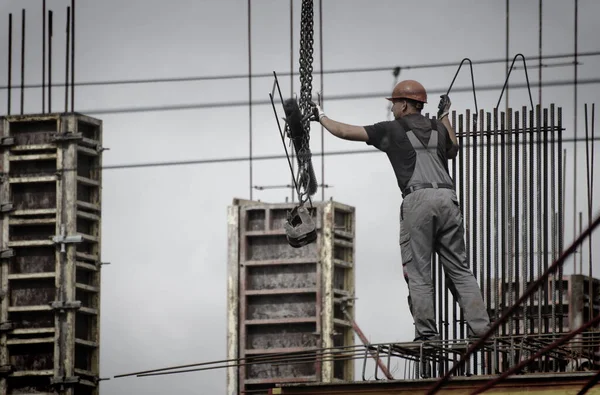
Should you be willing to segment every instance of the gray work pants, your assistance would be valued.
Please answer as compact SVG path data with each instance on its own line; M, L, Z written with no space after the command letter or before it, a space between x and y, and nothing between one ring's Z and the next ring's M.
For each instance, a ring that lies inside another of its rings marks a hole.
M484 304L481 291L475 278L468 266L465 246L463 221L455 191L450 189L422 189L411 193L403 200L400 216L400 242L404 273L409 289L409 305L415 324L416 338L439 339L436 323L434 307L434 285L432 281L431 253L437 252L445 273L450 290L462 309L465 319L473 334L479 336L486 332L490 325L489 317Z

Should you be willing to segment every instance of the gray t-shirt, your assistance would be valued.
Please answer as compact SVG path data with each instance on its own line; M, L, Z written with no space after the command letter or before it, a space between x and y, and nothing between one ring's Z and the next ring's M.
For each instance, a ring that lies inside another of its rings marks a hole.
M400 191L404 190L412 175L415 167L416 157L416 153L409 140L406 132L398 120L380 122L364 127L368 135L369 139L366 143L386 153L395 173ZM428 143L432 131L431 120L420 114L411 114L402 118L408 125L418 139L426 146ZM445 169L448 173L447 160L448 162L447 152L456 147L450 138L447 130L442 123L435 121L438 134L438 154Z

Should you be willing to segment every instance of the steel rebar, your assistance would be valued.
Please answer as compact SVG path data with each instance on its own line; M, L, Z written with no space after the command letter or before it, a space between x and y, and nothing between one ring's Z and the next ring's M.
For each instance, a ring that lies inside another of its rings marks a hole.
M478 180L477 176L479 171L477 159L477 146L478 136L477 113L473 113L473 134L472 138L473 144L473 175L472 180L473 186L472 205L472 245L473 267L473 272L476 279L479 272L480 261L479 259L477 246L478 244L478 218L480 215L480 209L479 211L480 204L477 193L478 187ZM477 374L478 357L476 353L473 357L473 373Z
M585 129L586 169L587 179L587 189L588 211L588 223L591 223L592 213L591 186L592 185L591 172L591 163L589 134L588 109L587 102L584 105ZM590 235L588 243L589 250L588 265L589 286L588 287L589 316L593 316L593 291L592 262L591 258L592 252L592 240ZM581 250L581 255L583 255L583 247Z
M574 140L577 141L577 133L578 127L577 123L578 113L578 0L574 0L574 72L573 85L574 93L573 100L574 98L573 109L573 128ZM573 155L573 185L572 189L573 197L573 235L577 234L577 207L575 190L577 192L577 151L578 153L577 144L574 144ZM574 263L574 272L576 273L577 254L573 256Z
M509 108L507 114L506 112L507 120L506 125L508 129L507 133L507 158L506 162L507 170L506 169L507 180L504 185L506 189L505 194L507 197L507 207L508 237L506 241L508 252L507 259L508 263L508 285L509 299L508 304L511 305L514 303L515 281L515 258L513 239L514 226L512 190L513 190L513 163L512 140L513 112L512 108ZM511 335L515 334L514 321L514 316L509 321L509 334Z
M562 108L558 107L558 123L557 128L558 152L558 204L559 208L558 225L558 247L557 256L563 248L564 236L564 219L565 211L564 200L565 195L564 190L565 185L564 180L564 172L566 169L566 163L562 161L566 159L566 152L563 160L562 135ZM563 267L561 266L558 271L559 281L558 287L559 289L559 300L561 301L558 306L559 322L560 331L563 332L563 305L562 301L564 289L563 278Z
M508 226L507 220L506 183L506 179L503 178L501 188L500 216L501 218L501 248L501 267L502 311L508 304L506 289L509 285L505 280L507 276L507 259L506 230ZM506 126L506 113L501 111L500 126L501 133L500 138L500 151L501 157L500 164L502 167L502 174L506 174L506 165L507 161L506 154L506 138L505 134ZM502 325L502 335L507 335L507 330L506 325Z
M537 205L536 210L537 216L536 231L537 253L537 269L538 267L537 276L542 272L543 268L542 264L543 260L542 237L542 233L543 229L542 224L542 173L541 175L542 163L541 124L541 109L539 105L536 108L536 121L537 125L536 146L537 150L536 161L536 169L538 177L536 177L536 199ZM543 287L538 288L538 333L542 333L542 328L544 327L543 316Z
M248 148L249 152L249 178L250 200L253 200L253 191L252 187L253 183L253 163L252 159L253 151L253 140L252 117L253 114L252 109L252 77L251 79L252 71L252 48L251 25L251 0L247 0L247 37L248 53L247 51L248 59L248 103L249 101L248 110L248 123L249 127L248 131L249 137L249 144Z
M66 44L65 53L66 57L65 62L65 113L69 112L68 111L69 87L69 71L70 49L71 22L71 8L67 6L66 29Z
M46 0L43 0L42 3L42 113L45 113L45 109L46 89L45 85L46 71Z
M465 164L464 155L465 150L464 143L464 138L462 133L459 133L457 137L460 149L458 155L459 173L458 171L459 184L458 193L459 201L459 205L461 213L464 218L465 212L465 207L463 199L464 198L465 176L465 167L469 167ZM453 320L453 337L457 339L457 336L464 338L463 328L462 323L464 318L462 309L460 309L460 314L458 314L459 307L457 299L454 299ZM464 123L463 120L463 114L458 115L458 130L462 132ZM457 319L460 319L460 322L457 329ZM461 330L459 335L458 327ZM452 117L456 117L455 112ZM452 124L456 126L456 123Z
M551 218L553 219L551 243L551 260L554 261L557 256L557 247L558 225L556 207L557 188L558 184L556 176L556 146L555 139L556 135L555 130L556 125L555 120L555 107L553 102L550 107L550 135L552 143L550 147L550 181L549 188L551 188L550 202L551 208L550 207ZM557 284L557 275L555 274L552 279L552 288L551 292L552 308L552 332L560 332L557 327L556 306L557 303L562 304L562 299L561 295L557 300L556 290ZM562 281L562 274L558 272L558 281Z
M520 228L521 224L520 219L520 208L519 201L521 197L519 188L520 182L520 152L519 150L520 146L519 133L515 131L514 142L514 173L512 193L515 197L514 202L514 219L513 234L511 238L511 243L514 244L514 260L515 276L514 280L515 284L515 295L519 295L521 288L520 286L522 275L520 268L523 258L520 249ZM514 124L516 131L520 125L520 115L519 111L514 111ZM516 335L520 334L521 318L524 314L521 311L517 316L516 331Z
M51 113L52 111L52 48L53 26L53 11L49 9L48 14L48 47L48 112Z
M13 30L12 25L12 13L9 13L8 34L8 65L7 70L8 74L7 81L7 115L11 115L11 108L12 86L12 40L13 42L12 34Z
M486 118L487 135L486 144L487 142L486 151L487 156L486 171L487 175L486 190L486 198L487 202L486 206L487 224L486 222L487 228L486 232L488 239L488 243L486 251L486 282L485 286L486 306L488 314L491 310L492 302L492 297L491 293L492 287L492 257L491 253L492 249L492 243L491 240L495 239L492 235L492 223L493 219L492 212L492 196L491 192L492 186L492 130L491 113L487 111Z
M494 190L494 291L494 318L498 318L501 310L501 304L505 300L500 297L499 293L503 289L500 276L499 261L499 241L500 235L499 231L500 227L499 208L498 204L499 200L499 188L498 175L499 155L498 132L498 109L493 109L493 124L494 146L494 166L493 170Z
M427 395L431 395L436 393L438 389L442 387L459 368L475 351L479 349L498 328L509 317L514 313L520 304L545 282L547 282L549 274L555 271L557 267L563 264L567 257L569 257L580 243L587 238L589 234L600 224L600 216L598 216L589 227L586 228L561 255L545 272L541 274L535 282L531 284L515 304L509 307L497 321L493 322L488 331L483 335L473 344L469 348L465 353L459 363L453 367L427 391Z
M471 239L472 232L470 219L471 215L471 204L470 200L471 180L470 175L473 167L470 159L471 153L471 149L466 149L466 164L464 197L465 201L465 217L464 221L465 227L465 245L470 269L473 270L472 257L470 248L471 246ZM466 140L469 144L469 148L473 145L470 138L471 120L469 108L465 111L464 124L464 129L466 133ZM466 327L464 318L464 314L461 313L461 338L465 338Z
M548 190L553 186L548 183L549 168L548 163L549 158L548 147L548 108L543 108L543 123L542 146L543 150L542 185L542 198L543 202L542 207L543 211L541 231L543 236L542 240L543 246L543 265L545 271L549 264L548 258L549 256L549 229L552 229L549 222L548 205L549 201ZM549 293L549 285L547 281L543 287L544 301L544 314L547 314L551 297ZM546 316L544 325L544 333L548 333L550 329L550 319Z
M20 108L20 112L22 116L24 113L24 105L25 91L24 87L25 83L25 55L26 33L26 10L22 8L22 20L21 43L21 85Z
M76 16L75 0L71 0L71 7L72 11L71 18L71 32L72 30L71 39L71 112L74 112L75 104L75 48L76 50L75 43L76 32L75 28Z
M529 215L529 277L529 282L531 285L536 277L535 270L535 264L536 250L534 242L535 238L535 211L536 207L534 199L535 184L536 174L534 165L535 161L535 135L534 131L535 119L535 108L532 108L529 114L530 135L529 144L529 197L530 206ZM529 302L531 308L530 313L531 318L530 325L531 334L535 333L536 329L535 323L534 310L535 305L534 300L534 296L532 296Z
M530 184L528 176L528 157L527 153L528 149L527 140L528 133L523 133L523 141L522 160L523 168L522 187L523 209L523 225L522 240L523 244L522 259L522 288L527 290L528 282L528 263L529 259L528 250L528 234L529 230L528 221L529 204L528 195L528 191L530 188ZM525 335L529 334L529 301L526 301L523 307L523 323L524 327L523 332ZM524 131L527 127L527 109L524 105L522 108L522 125Z

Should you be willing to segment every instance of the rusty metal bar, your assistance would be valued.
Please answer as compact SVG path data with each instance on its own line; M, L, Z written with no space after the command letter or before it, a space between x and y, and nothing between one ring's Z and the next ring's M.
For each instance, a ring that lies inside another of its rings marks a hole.
M520 362L520 363L503 373L499 376L491 380L471 393L471 395L482 393L492 388L508 377L518 372L528 364L544 355L548 352L562 345L580 333L590 328L594 325L600 322L600 316L597 316L576 330L570 332L539 351L529 358Z
M584 387L579 391L577 395L583 395L587 393L589 389L590 389L595 386L599 381L600 383L600 370L596 375L592 377Z
M472 345L469 348L463 356L459 363L454 366L439 380L428 390L427 395L431 395L436 393L464 363L475 351L479 349L484 342L494 333L503 322L515 312L519 305L535 291L543 282L547 281L549 274L555 271L557 267L563 264L567 257L571 255L576 249L600 223L600 216L598 216L589 227L586 228L549 268L543 273L539 277L524 293L515 304L509 307L497 321L493 322L489 330Z
M372 352L371 345L366 337L358 325L350 314L343 308L343 313L351 324L353 329L365 347L366 350L368 350L372 358L376 361L377 365L385 375L387 379L392 380L394 379L393 375L390 372L387 367L378 356Z
M492 249L492 242L490 241L496 239L492 234L492 223L493 219L492 212L492 196L491 192L492 188L492 130L491 113L487 111L486 116L487 135L486 142L487 159L486 168L487 177L486 188L486 203L487 228L486 232L488 239L488 243L486 251L486 282L485 286L486 306L488 313L491 311L492 301L492 296L491 292L492 288L492 257L491 253ZM496 165L494 162L494 168Z

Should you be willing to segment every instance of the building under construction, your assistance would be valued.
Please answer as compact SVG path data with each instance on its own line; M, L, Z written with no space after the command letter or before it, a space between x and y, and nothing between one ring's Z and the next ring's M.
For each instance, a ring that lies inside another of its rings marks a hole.
M534 104L529 88L530 105L516 109L499 107L504 89L495 108L478 109L473 80L474 108L450 115L461 149L449 168L464 217L469 265L478 280L493 327L481 340L470 339L463 312L457 304L437 256L433 257L434 306L441 340L420 342L368 342L357 321L355 275L356 217L358 209L334 200L311 201L318 186L310 158L308 101L312 96L312 0L302 0L300 98L295 108L282 98L276 74L271 100L283 142L290 139L296 153L289 162L298 203L235 199L228 209L227 348L227 394L300 394L505 393L600 393L594 386L600 379L600 284L591 271L564 274L564 261L575 253L600 221L595 219L569 246L565 242L565 165L563 103ZM64 112L53 112L50 101L40 114L11 114L11 50L9 54L9 112L0 119L0 215L0 394L34 394L99 395L99 381L102 152L102 121L78 113L68 106L68 81ZM74 24L74 3L67 11L67 76L70 64L70 24ZM506 83L519 57L527 74L526 59L517 54L509 68ZM278 107L285 111L285 125L279 125ZM298 162L298 176L294 177L293 160ZM12 41L12 17L8 24ZM457 76L467 59L458 65Z

